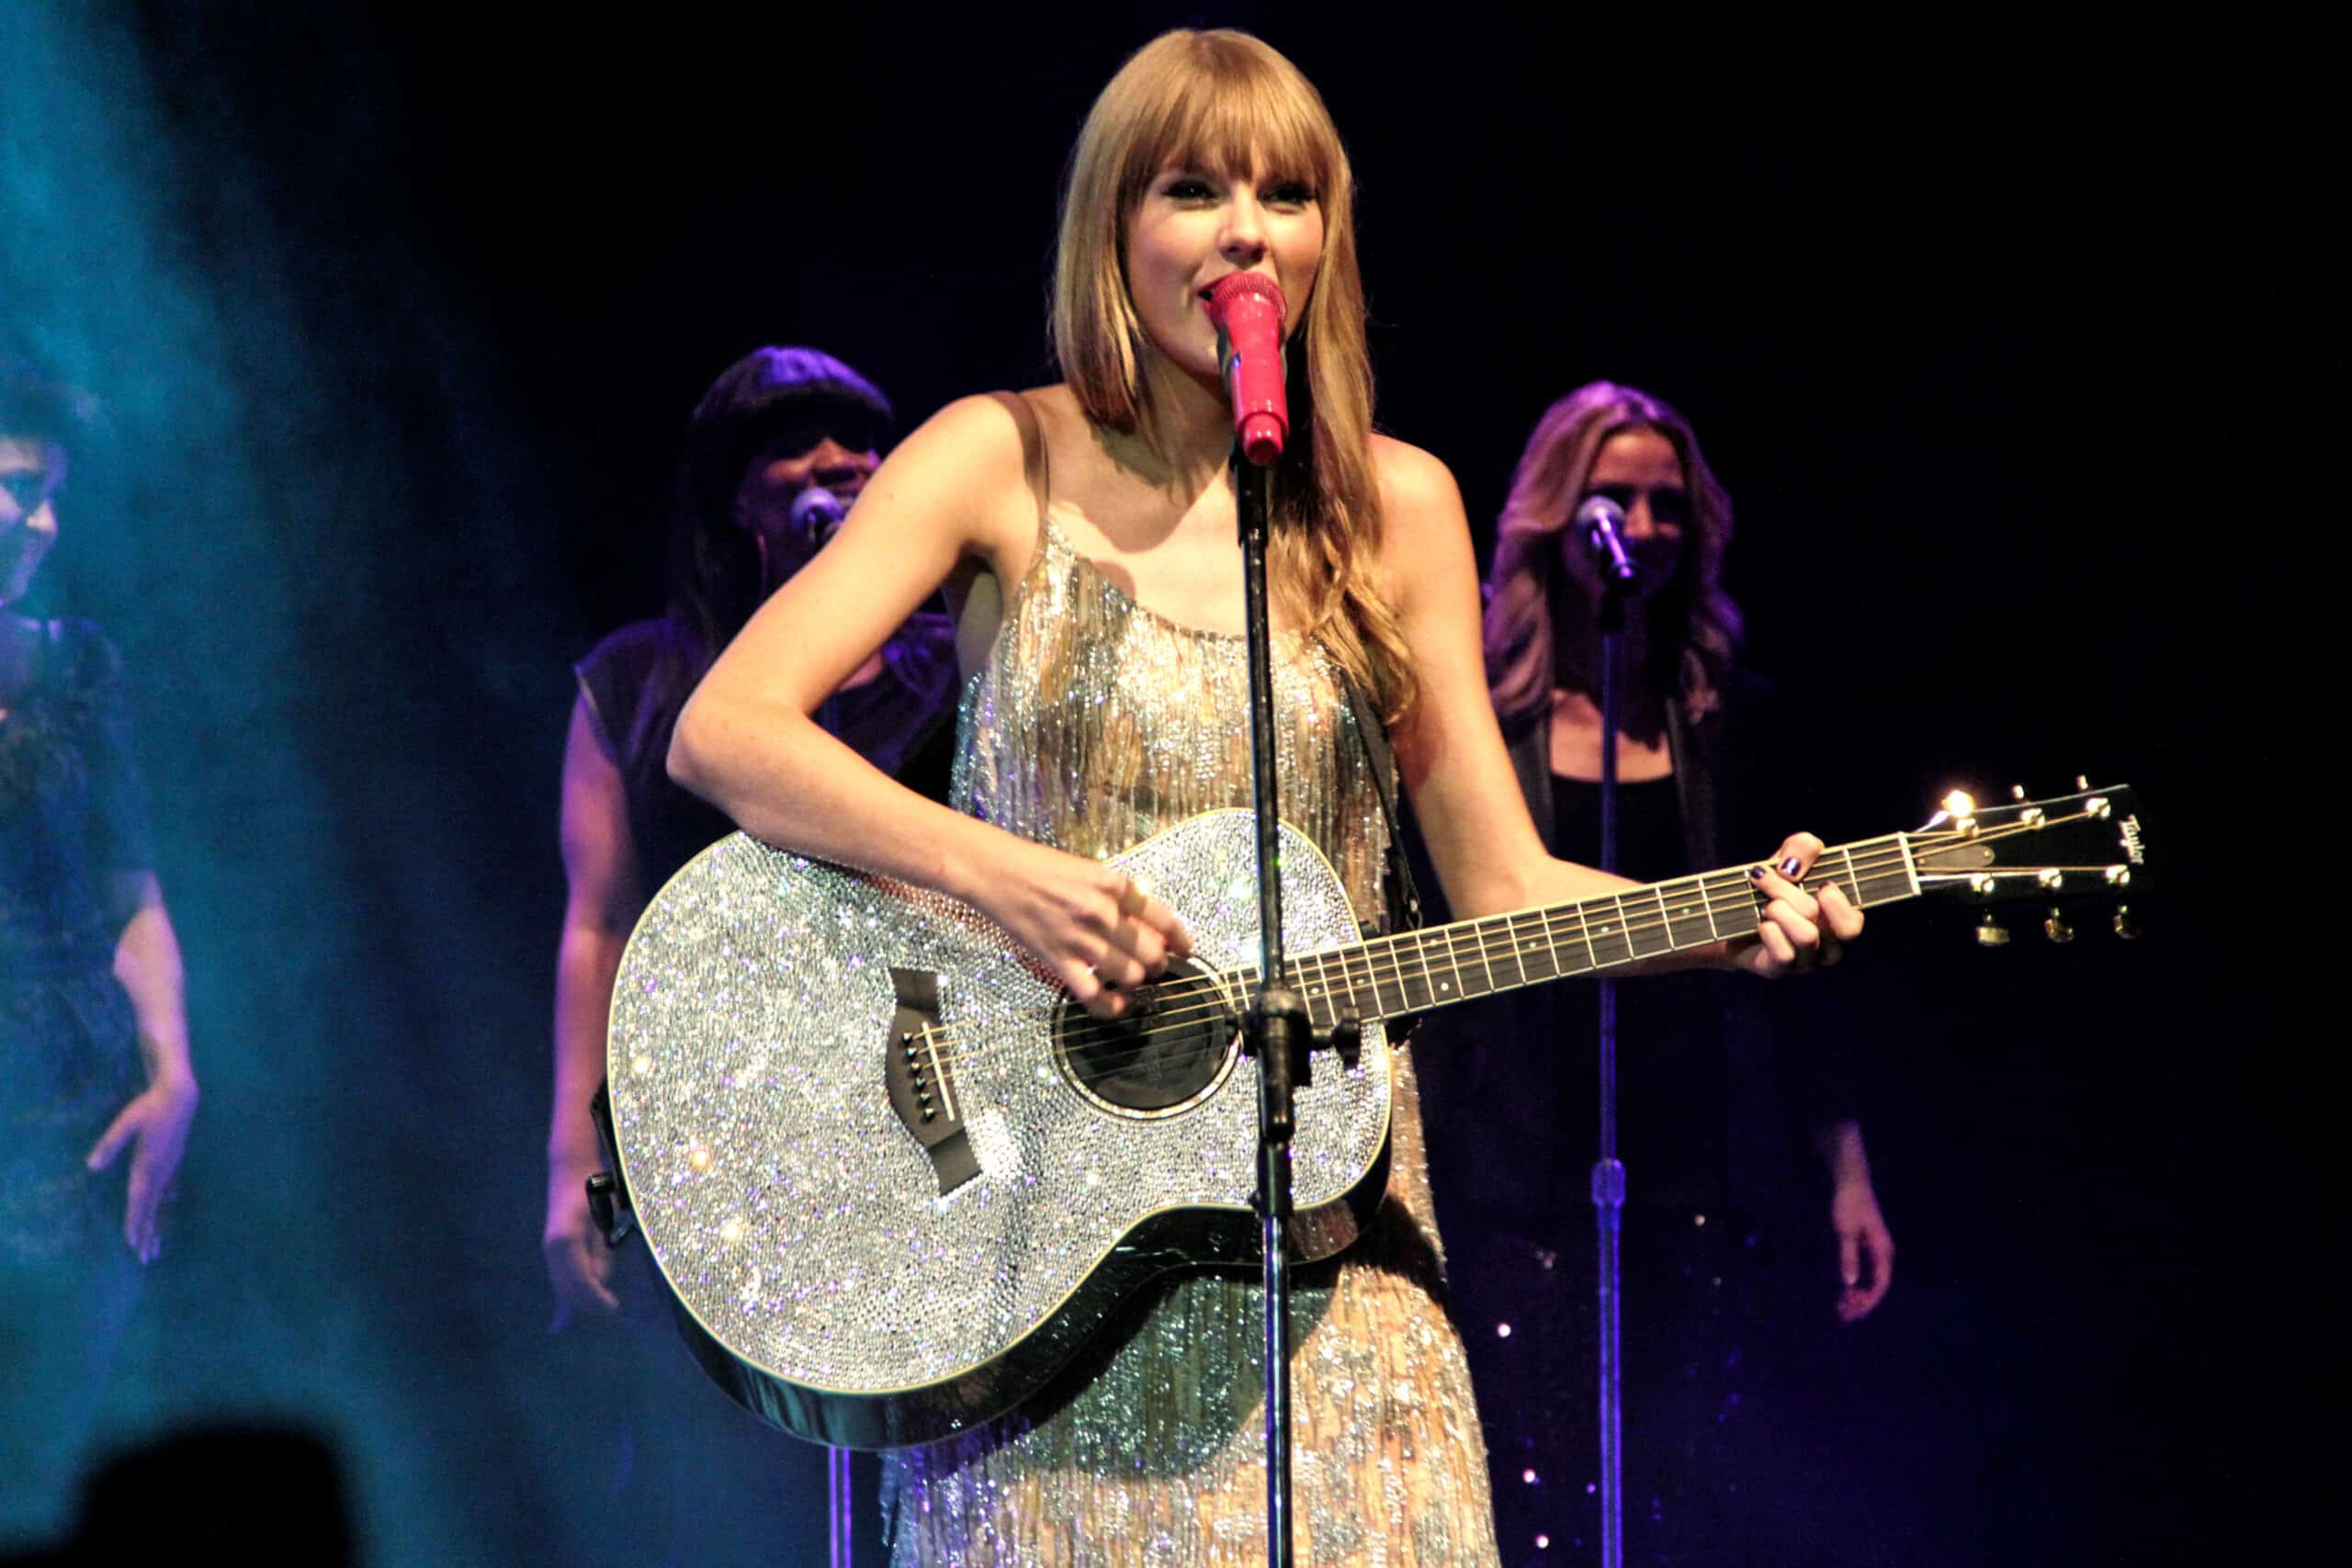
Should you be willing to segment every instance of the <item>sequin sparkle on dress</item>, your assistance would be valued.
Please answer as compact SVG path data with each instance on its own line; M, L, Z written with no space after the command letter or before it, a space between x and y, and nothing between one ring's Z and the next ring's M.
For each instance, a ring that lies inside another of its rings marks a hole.
M1261 1292L1255 1280L1198 1275L1165 1281L1129 1321L1133 1332L1066 1402L941 1443L888 1456L883 1494L895 1517L895 1564L954 1568L1218 1568L1265 1562ZM1207 809L1250 804L1246 642L1175 624L1128 599L1046 518L1034 561L1012 596L989 655L963 692L953 800L958 807L1019 834L1087 856L1112 853ZM1297 1273L1294 1306L1295 1495L1299 1562L1389 1568L1487 1568L1497 1562L1486 1458L1459 1337L1437 1301L1442 1269L1424 1174L1418 1092L1408 1052L1397 1052L1388 1200L1368 1233L1339 1260ZM1283 815L1323 849L1363 918L1377 914L1386 838L1373 777L1334 664L1318 647L1277 634L1278 758Z

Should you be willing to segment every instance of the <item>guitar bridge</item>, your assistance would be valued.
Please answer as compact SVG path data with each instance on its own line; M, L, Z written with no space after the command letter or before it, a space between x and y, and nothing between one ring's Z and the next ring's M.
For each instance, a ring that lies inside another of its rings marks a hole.
M937 976L928 972L893 967L890 971L896 1003L886 1049L886 1079L893 1111L933 1161L940 1195L944 1196L981 1174L968 1138L950 1054L939 1020Z

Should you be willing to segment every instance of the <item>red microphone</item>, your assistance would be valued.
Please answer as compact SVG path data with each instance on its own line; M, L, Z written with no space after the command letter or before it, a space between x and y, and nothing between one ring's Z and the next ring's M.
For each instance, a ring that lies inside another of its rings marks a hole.
M1255 272L1236 272L1218 280L1210 289L1206 314L1219 333L1222 366L1233 408L1237 440L1247 461L1261 467L1273 463L1283 450L1288 426L1285 381L1281 347L1286 308L1281 289L1272 278Z

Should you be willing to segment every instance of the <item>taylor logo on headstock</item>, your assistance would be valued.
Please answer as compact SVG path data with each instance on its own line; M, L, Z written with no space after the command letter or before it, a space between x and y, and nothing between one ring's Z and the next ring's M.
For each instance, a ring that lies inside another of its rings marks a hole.
M2135 865L2145 865L2145 854L2139 820L2136 814L2125 818L2120 826L2121 840L2129 859Z

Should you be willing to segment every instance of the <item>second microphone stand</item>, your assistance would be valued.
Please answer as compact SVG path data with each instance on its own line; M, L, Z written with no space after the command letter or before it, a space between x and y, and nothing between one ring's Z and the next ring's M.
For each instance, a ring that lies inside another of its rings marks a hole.
M1621 1233L1626 1182L1624 1167L1617 1157L1617 981L1605 976L1598 980L1599 1153L1590 1173L1590 1195L1596 1216L1598 1239L1597 1284L1601 1529L1600 1561L1604 1568L1623 1568L1622 1444ZM1611 571L1608 553L1595 548L1601 560L1603 587L1600 618L1601 693L1600 870L1614 874L1619 863L1617 748L1621 731L1622 663L1629 580L1621 552Z

